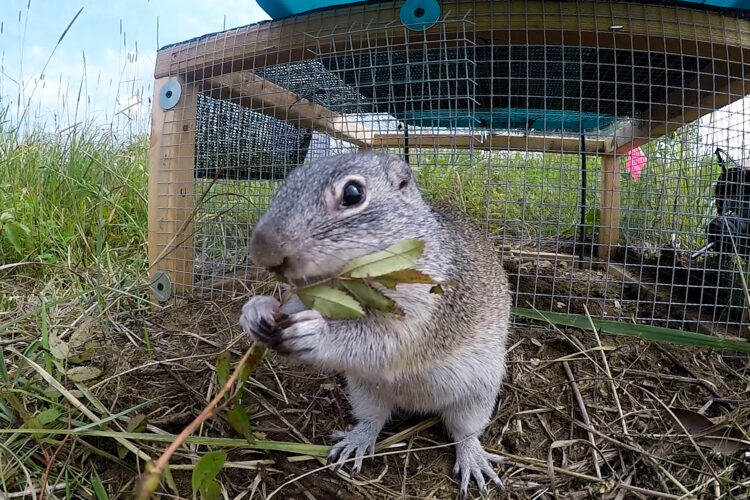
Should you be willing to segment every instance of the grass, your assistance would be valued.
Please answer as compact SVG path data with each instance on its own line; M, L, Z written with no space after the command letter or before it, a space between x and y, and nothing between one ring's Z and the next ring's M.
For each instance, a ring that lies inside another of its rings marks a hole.
M146 264L145 255L147 211L146 188L147 174L147 139L144 135L123 143L93 128L75 133L44 134L40 132L20 139L16 132L0 126L0 216L13 223L15 231L11 238L7 229L0 232L0 266L22 262L33 263L18 270L18 274L45 280L65 275L72 281L86 280L85 276L97 274L99 281L115 286L129 286L141 280Z
M546 153L462 151L450 153L424 154L412 163L417 167L417 176L427 196L448 199L479 220L487 221L490 234L531 237L572 238L580 226L581 160L579 155ZM670 243L672 233L676 233L682 248L699 248L705 241L703 232L711 214L713 185L721 170L713 159L712 152L698 145L697 128L688 126L662 139L643 146L650 161L636 182L623 170L621 177L622 238L658 246ZM589 157L587 161L587 234L593 235L598 217L598 188L601 184L601 168L598 157Z
M109 325L116 312L143 304L138 293L146 273L146 196L148 139L144 134L123 142L102 129L91 126L53 133L38 130L23 135L9 121L0 121L0 313L0 429L78 428L92 420L86 415L102 415L103 404L84 385L67 379L68 370L77 366L87 368L86 360L96 353L102 339L93 342L93 329ZM91 464L81 467L65 466L68 460L102 452L86 444L74 455L66 445L72 438L27 436L5 436L0 441L0 495L28 488L40 495L43 489L74 497L101 493L98 476ZM57 392L29 366L33 363L65 387L81 385L71 391ZM77 353L57 360L61 343ZM69 329L60 330L59 319L69 317Z

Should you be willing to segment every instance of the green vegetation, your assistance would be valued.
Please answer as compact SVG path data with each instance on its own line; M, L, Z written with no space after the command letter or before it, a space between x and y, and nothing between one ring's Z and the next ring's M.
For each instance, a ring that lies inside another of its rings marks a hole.
M241 344L233 322L237 301L175 303L165 308L150 303L146 283L148 144L145 123L132 123L126 139L113 133L114 123L101 128L80 120L77 108L55 110L73 121L51 131L34 112L33 91L53 74L31 82L18 78L19 99L28 105L11 118L4 112L8 73L0 73L0 498L128 498L147 461L156 458L229 377ZM618 408L623 427L626 421L613 385L614 402L607 401L602 372L587 366L578 353L555 358L563 336L591 360L600 353L609 374L605 352L614 344L619 350L611 358L629 423L638 420L620 446L607 448L622 437L618 430L596 445L605 462L615 455L629 464L634 445L659 447L634 460L628 481L655 481L650 475L668 467L671 492L682 495L696 480L717 477L735 482L745 469L728 458L719 477L710 464L679 461L696 454L690 446L668 456L654 437L666 431L639 398L644 378L638 368L674 370L674 359L655 363L649 348L623 342L595 347L587 330L690 346L747 352L747 343L738 340L571 315L516 309L516 315L536 322L531 343L554 347L546 353L516 343L514 357L535 351L534 357L514 360L524 373L505 388L515 422L507 436L521 446L513 467L532 462L535 482L549 464L528 461L535 451L523 448L524 436L514 436L512 428L534 429L540 420L550 438L569 444L575 408L557 411L572 400L559 386L545 383L551 395L527 381L559 379L558 362L573 365L597 425L598 432L611 432L601 419L614 417L606 408ZM308 380L319 394L289 383L281 365L249 378L262 359L259 355L240 375L237 391L227 395L224 408L174 451L173 468L165 471L159 493L180 499L190 492L203 499L265 496L267 480L243 470L227 482L222 476L229 466L252 469L257 450L273 450L299 458L325 456L319 417L297 427L296 415L316 415L319 400L331 401L335 384ZM581 168L579 155L412 149L411 164L427 197L449 200L486 225L489 234L572 240L580 224ZM709 150L701 149L696 127L686 127L644 148L650 160L637 183L622 173L622 239L657 246L668 244L674 231L682 248L698 248L711 211L711 189L719 171ZM278 187L279 181L249 182L196 180L196 197L211 188L194 220L196 261L208 263L242 262L246 238ZM748 384L745 367L724 363L715 352L709 362L691 351L701 383L719 386L723 401L743 401ZM597 157L588 157L587 237L595 237L601 169ZM667 378L650 388L666 401L687 401L697 408L706 403ZM370 289L349 285L348 291L360 302L386 309L395 307ZM581 491L587 467L572 447L563 466L576 469L575 490ZM378 450L407 439L437 422L431 419L378 443ZM257 429L280 429L288 434L278 440L266 439L253 427L265 411L274 422ZM273 477L276 468L295 473L293 461L275 465L273 460L260 460ZM406 484L406 466L393 489L379 478L371 484L391 493ZM424 279L409 272L380 276L380 282ZM545 342L543 326L565 327L565 336L556 331ZM48 61L78 18L80 10L61 34ZM554 490L564 494L564 478L558 473ZM654 469L644 474L635 467L639 461ZM745 285L734 302L745 304ZM329 289L312 300L331 298ZM278 400L262 398L278 390ZM524 481L522 468L512 474ZM216 374L207 368L217 359ZM556 420L565 424L557 434ZM523 424L523 413L534 420ZM325 499L327 490L314 491Z
M53 276L64 276L79 282L74 276L95 272L100 282L113 286L127 286L141 279L146 265L147 203L146 197L147 165L147 138L143 135L123 144L107 133L92 129L47 134L40 132L20 138L14 129L5 127L0 123L0 241L0 265L29 262L16 271L19 275L33 275L45 280Z
M0 119L0 494L31 488L41 497L51 490L67 497L112 498L128 494L137 471L132 469L125 480L112 477L111 467L132 467L134 454L142 460L162 452L155 444L170 442L180 429L159 427L160 435L147 428L147 416L137 412L152 401L120 403L119 373L106 363L132 349L140 359L127 361L139 377L143 366L169 359L188 359L196 355L210 358L222 343L197 344L173 355L175 320L155 329L144 285L146 277L148 142L145 133L124 141L96 127L79 127L52 133L38 131L23 135L9 123ZM525 153L412 150L415 174L427 197L447 199L487 225L489 234L572 239L580 222L581 168L578 155ZM711 187L719 172L709 152L698 150L694 129L687 128L645 148L650 161L637 183L622 174L623 237L663 245L675 231L683 248L699 247L710 210ZM195 219L197 259L208 262L228 259L225 250L241 246L280 183L197 180L196 195L212 187ZM742 342L622 323L612 324L579 317L517 309L518 316L565 326L631 336L695 346L745 350ZM192 436L187 442L199 446L199 455L212 450L221 463L206 472L198 461L191 485L206 499L219 494L215 476L224 461L223 448L273 449L295 454L325 456L326 447L277 441L237 439L213 435ZM597 157L588 158L587 226L589 238L595 233L601 172ZM238 436L247 437L254 415L239 405L225 417ZM215 313L221 330L230 331L228 308L220 307ZM97 387L109 376L118 379L115 394L107 394L112 386ZM221 347L227 366L218 371L220 382L228 373L229 353ZM104 343L119 334L121 338L115 349L105 350ZM171 475L165 475L166 489L177 495ZM189 470L188 455L179 452L179 465ZM185 371L201 374L204 364Z
M479 220L486 221L491 235L502 234L527 238L572 238L580 224L581 172L581 156L572 154L468 151L446 152L437 155L428 153L412 161L419 181L428 197L448 199ZM634 182L623 167L621 177L621 237L626 240L656 247L669 244L674 231L682 248L699 248L704 242L703 235L712 210L713 184L721 171L709 149L699 144L696 126L688 126L643 147L649 161L638 180ZM601 169L598 157L590 155L587 160L586 233L589 238L594 234L598 220L598 188L601 184Z
M145 270L147 151L147 138L139 135L124 144L108 134L91 128L74 133L36 134L21 139L13 129L0 127L0 266L20 262L43 263L20 272L55 274L56 264L70 270L96 269L117 283L116 275L133 283ZM416 175L427 197L448 199L480 221L486 221L490 234L522 235L527 238L541 237L572 238L580 222L581 165L578 155L468 151L437 153L424 150L412 157ZM646 146L649 162L637 183L623 172L621 181L623 237L656 245L668 244L671 232L676 232L683 248L698 248L703 242L702 234L711 211L711 187L720 171L710 152L696 153L694 129L686 128L681 133ZM220 181L213 186L205 208L197 217L195 231L212 241L210 258L221 258L219 250L248 235L253 223L268 203L278 183L269 181L244 182ZM597 157L588 158L587 223L590 236L596 229L598 200L597 193L601 173ZM204 180L198 187L209 187Z

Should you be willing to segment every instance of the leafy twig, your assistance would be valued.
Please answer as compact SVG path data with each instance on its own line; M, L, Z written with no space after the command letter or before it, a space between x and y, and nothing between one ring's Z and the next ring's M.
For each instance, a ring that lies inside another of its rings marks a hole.
M381 251L354 259L344 266L338 276L295 287L293 291L306 306L329 318L346 319L357 319L363 317L366 309L402 315L403 313L394 301L386 296L373 285L377 284L392 290L398 284L431 284L430 293L443 293L442 287L449 283L439 283L429 276L413 268L423 253L425 243L418 239L407 239L399 242Z
M254 342L241 358L234 371L211 401L203 410L176 438L155 462L146 463L145 471L137 483L134 496L138 500L148 500L156 490L173 454L183 443L199 426L213 415L217 407L224 397L241 376L249 371L252 365L258 366L266 350L261 344Z

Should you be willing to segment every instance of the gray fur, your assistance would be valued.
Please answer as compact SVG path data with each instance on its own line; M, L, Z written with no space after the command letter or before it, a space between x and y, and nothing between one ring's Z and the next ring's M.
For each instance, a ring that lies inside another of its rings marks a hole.
M501 262L481 230L459 212L442 203L428 204L419 193L408 166L397 156L361 153L332 157L299 167L289 176L253 234L250 250L253 261L268 267L281 266L287 278L295 283L332 276L350 259L377 251L406 238L422 238L426 248L416 267L436 279L456 282L441 295L429 293L429 285L398 285L396 290L384 290L406 313L404 318L374 313L360 320L329 320L301 306L298 302L284 306L291 315L285 328L275 332L271 346L288 355L327 370L343 372L347 377L349 398L358 423L350 432L337 435L341 440L332 451L331 458L340 461L354 455L357 459L352 470L357 472L393 409L440 414L452 438L458 442L455 474L459 476L461 496L465 495L471 477L484 489L484 473L497 486L503 485L490 464L502 458L483 451L478 439L492 416L505 372L505 355L510 309L508 283ZM354 174L365 180L368 206L353 215L331 206L330 194L340 180ZM267 339L258 318L268 316L269 303L278 309L280 304L254 298L244 307L241 324L253 339Z

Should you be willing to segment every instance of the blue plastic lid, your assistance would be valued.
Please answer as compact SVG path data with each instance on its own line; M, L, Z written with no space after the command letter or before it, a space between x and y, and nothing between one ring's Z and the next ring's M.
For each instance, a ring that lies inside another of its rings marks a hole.
M363 3L363 0L257 0L258 5L272 18L276 19L304 13L323 8L347 5L359 3ZM743 10L750 10L750 0L675 0L673 1L664 3L680 3L692 5L704 5L721 8ZM392 0L380 0L383 1L394 1Z

